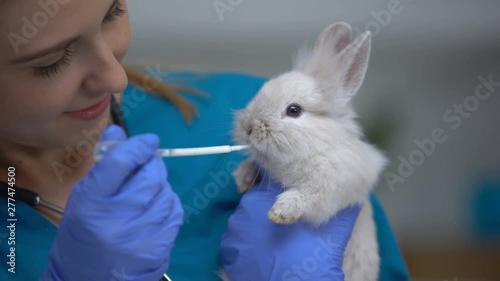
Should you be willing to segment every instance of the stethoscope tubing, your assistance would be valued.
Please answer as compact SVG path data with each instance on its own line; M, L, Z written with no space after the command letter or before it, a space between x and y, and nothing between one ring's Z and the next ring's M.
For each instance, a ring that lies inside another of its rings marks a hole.
M33 207L39 206L58 214L63 215L65 211L64 209L46 201L41 198L38 194L27 189L18 187L16 185L15 190L14 199L21 201ZM118 125L124 129L128 136L128 133L120 107L117 103L113 95L112 94L111 101L111 110L113 122ZM3 197L8 197L9 190L10 186L4 182L0 182L0 184L4 189L0 194ZM160 281L173 281L165 272Z

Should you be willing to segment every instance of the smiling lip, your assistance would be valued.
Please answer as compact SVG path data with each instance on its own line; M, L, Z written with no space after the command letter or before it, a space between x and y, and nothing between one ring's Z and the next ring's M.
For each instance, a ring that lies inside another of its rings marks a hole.
M111 100L111 95L107 95L109 96L100 102L90 107L77 111L64 112L63 114L73 119L88 121L92 120L100 116L105 112L109 105Z

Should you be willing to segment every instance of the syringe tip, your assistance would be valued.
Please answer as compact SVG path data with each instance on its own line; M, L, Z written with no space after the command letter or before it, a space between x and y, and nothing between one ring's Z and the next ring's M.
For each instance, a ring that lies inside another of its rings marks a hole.
M231 146L231 151L238 151L246 149L250 148L249 147L249 145L233 145L235 146Z

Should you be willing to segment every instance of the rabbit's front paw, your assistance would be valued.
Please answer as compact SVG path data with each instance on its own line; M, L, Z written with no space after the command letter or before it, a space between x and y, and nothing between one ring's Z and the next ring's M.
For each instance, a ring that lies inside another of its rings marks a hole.
M303 202L300 198L295 192L290 191L286 191L279 196L276 202L268 213L269 219L278 224L289 224L293 223L297 221L302 217L303 207Z
M259 177L258 172L255 166L251 161L248 160L241 163L238 167L233 173L233 177L237 186L237 190L241 193L247 191L251 187L257 182Z

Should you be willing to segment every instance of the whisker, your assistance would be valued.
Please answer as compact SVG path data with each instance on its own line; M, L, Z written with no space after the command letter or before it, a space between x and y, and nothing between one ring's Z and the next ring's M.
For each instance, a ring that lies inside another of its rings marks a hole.
M262 175L260 175L262 168L260 164L258 163L262 161L258 161L257 163L258 165L256 165L257 169L257 172L254 179L253 178L253 183L255 184L257 180L258 177L260 176L262 180Z

